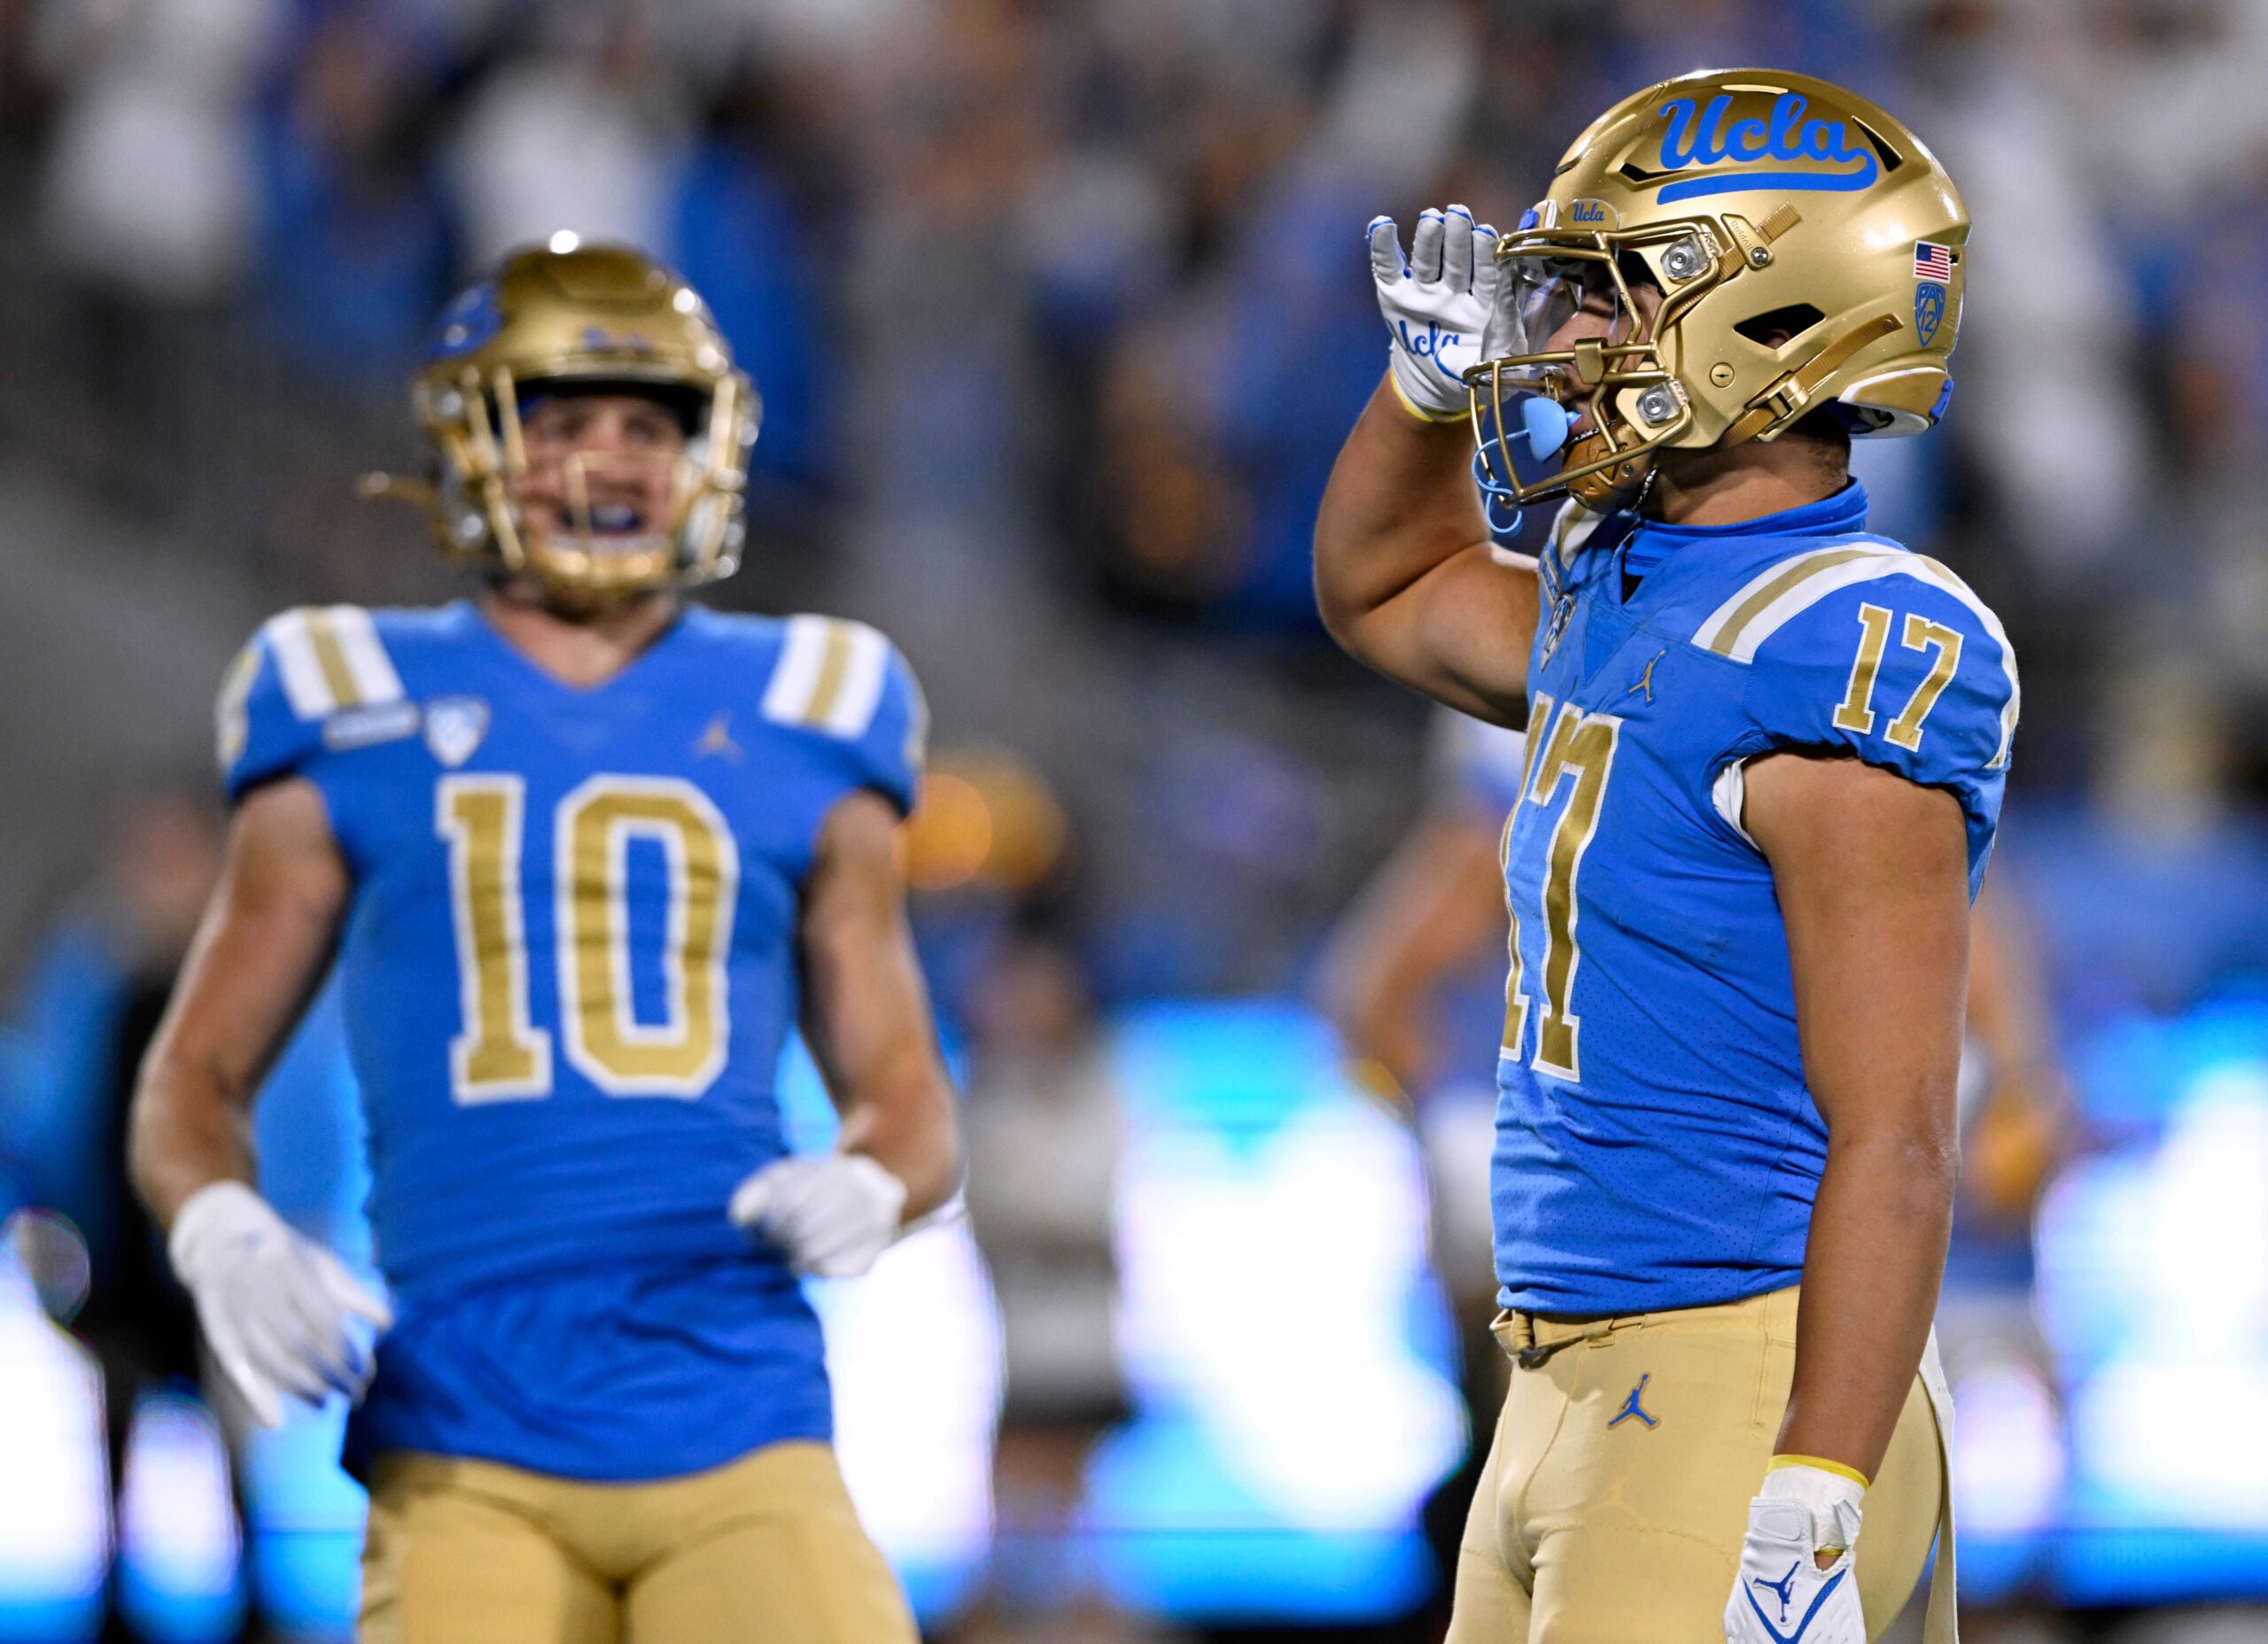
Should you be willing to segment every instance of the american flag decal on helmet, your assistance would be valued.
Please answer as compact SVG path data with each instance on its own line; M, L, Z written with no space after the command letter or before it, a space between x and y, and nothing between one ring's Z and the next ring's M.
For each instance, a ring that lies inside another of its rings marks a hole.
M1953 264L1953 249L1947 245L1928 242L1916 242L1915 249L1915 278L1946 283L1952 279Z

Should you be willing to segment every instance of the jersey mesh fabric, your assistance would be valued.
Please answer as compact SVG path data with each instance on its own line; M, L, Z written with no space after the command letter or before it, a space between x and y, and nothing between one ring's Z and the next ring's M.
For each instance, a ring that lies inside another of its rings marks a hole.
M794 941L797 893L826 815L844 795L866 787L911 808L922 730L919 689L894 649L857 624L740 617L691 609L616 678L592 690L562 685L513 649L469 603L433 610L291 612L265 626L233 674L221 710L225 781L232 799L281 776L304 776L319 789L353 885L338 959L351 1051L369 1128L376 1250L400 1311L349 1451L408 1446L589 1477L649 1477L713 1465L770 1438L825 1436L826 1384L816 1322L779 1257L729 1225L724 1206L743 1176L785 1152L773 1079L797 1005ZM645 1086L591 1049L610 1018L628 1038L691 1035L686 911L705 881L721 947L710 1072ZM452 1050L473 1032L477 989L471 973L508 979L521 1040L542 1046L541 1073L517 1086L468 1081ZM518 939L481 962L463 794L509 795L483 837ZM586 800L660 795L701 834L635 823L593 830L603 850L568 851L567 824ZM576 946L606 943L611 1012L586 999L568 1023ZM703 849L725 865L703 882L684 865Z
M1531 774L1512 817L1506 870L1526 1012L1499 1059L1499 1112L1492 1188L1503 1305L1546 1314L1600 1315L1718 1304L1796 1283L1825 1151L1826 1128L1802 1075L1787 944L1767 864L1726 810L1720 777L1774 748L1809 748L1850 755L1955 795L1967 818L1971 896L1981 881L1998 817L2016 689L2013 661L1993 616L1945 569L1865 531L1865 492L1856 485L1810 507L1727 528L1676 528L1618 517L1547 569L1547 601L1531 661ZM1574 960L1551 965L1555 909ZM1652 567L1626 594L1625 559L1635 551ZM1554 731L1594 726L1564 759ZM1860 672L1870 679L1866 702L1845 706ZM1587 802L1582 764L1604 766ZM1555 1004L1565 1030L1542 1043ZM1930 696L1915 736L1908 707Z

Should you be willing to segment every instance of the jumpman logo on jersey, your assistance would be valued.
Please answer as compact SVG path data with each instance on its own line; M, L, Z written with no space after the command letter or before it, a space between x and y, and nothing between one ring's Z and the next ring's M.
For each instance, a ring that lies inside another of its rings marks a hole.
M743 757L742 751L732 738L729 730L730 710L720 711L710 723L694 746L693 757L697 758L712 756L726 757L736 763Z
M1633 1417L1636 1418L1650 1429L1658 1424L1658 1418L1644 1411L1641 1403L1643 1395L1651 1378L1651 1373L1643 1374L1640 1381L1628 1394L1619 1413L1606 1424L1611 1429Z
M1665 649L1648 661L1640 678L1627 689L1626 694L1643 692L1647 704L1651 705L1654 700L1653 692L1653 674L1656 665L1667 655Z

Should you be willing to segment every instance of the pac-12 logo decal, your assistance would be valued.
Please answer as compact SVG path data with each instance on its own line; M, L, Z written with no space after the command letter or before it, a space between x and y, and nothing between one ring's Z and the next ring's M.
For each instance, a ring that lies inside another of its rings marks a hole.
M430 750L443 765L453 769L462 765L481 744L489 724L490 711L486 702L471 696L451 696L434 699L427 704L424 718L424 736Z
M1945 317L1948 293L1944 285L1932 282L1922 282L1917 284L1915 303L1915 323L1920 342L1925 348L1932 344Z
M1663 184L1657 198L1663 204L1714 194L1767 189L1794 191L1855 191L1869 186L1880 174L1880 166L1869 141L1848 121L1804 118L1808 100L1798 92L1780 93L1766 118L1728 119L1734 97L1720 92L1699 110L1692 97L1676 98L1660 106L1666 123L1659 150L1659 164L1665 174L1711 167L1702 174Z

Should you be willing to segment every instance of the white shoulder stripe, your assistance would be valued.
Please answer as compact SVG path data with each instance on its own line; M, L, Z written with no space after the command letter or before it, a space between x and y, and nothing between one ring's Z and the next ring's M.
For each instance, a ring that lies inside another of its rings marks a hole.
M1999 748L1990 765L1995 769L2007 764L2020 710L2021 690L2012 644L1997 616L1959 577L1936 560L1900 549L1873 545L1815 550L1775 565L1750 580L1717 608L1693 637L1695 644L1743 663L1752 663L1761 646L1785 624L1828 596L1847 586L1899 575L1910 576L1940 589L1965 604L1996 644L2008 687Z
M866 624L812 616L797 616L788 619L787 638L763 699L762 713L775 722L819 729L848 741L862 736L873 723L886 685L889 646L881 633Z
M302 722L320 719L330 711L335 699L318 663L309 628L309 611L304 609L287 611L270 619L266 628L268 642L277 665L280 679L293 715Z
M405 694L402 685L366 609L341 604L326 608L302 608L282 613L269 621L265 630L289 703L298 719L313 722L343 709L399 701Z

